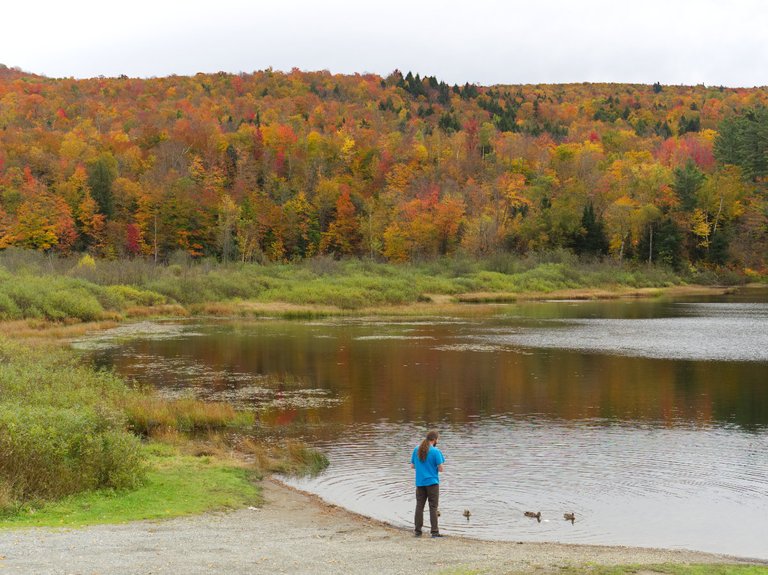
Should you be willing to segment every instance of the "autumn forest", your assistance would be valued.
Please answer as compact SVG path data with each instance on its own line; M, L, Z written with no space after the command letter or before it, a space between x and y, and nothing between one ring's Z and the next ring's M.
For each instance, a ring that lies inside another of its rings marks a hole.
M104 258L141 257L163 262L174 253L244 262L294 261L320 254L365 257L394 262L421 261L458 253L480 257L500 252L520 253L564 247L584 256L666 264L675 269L694 267L728 268L741 273L765 273L768 248L768 90L694 86L595 84L501 86L449 85L439 79L395 71L388 76L264 70L250 74L199 74L194 77L51 79L0 65L0 250L12 246L64 254L83 251Z

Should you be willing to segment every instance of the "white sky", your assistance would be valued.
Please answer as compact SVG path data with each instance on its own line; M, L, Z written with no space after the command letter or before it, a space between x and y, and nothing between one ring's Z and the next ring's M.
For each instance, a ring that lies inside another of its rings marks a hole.
M280 70L329 70L335 73L373 72L384 75L395 69L434 76L449 83L475 82L486 85L499 83L620 82L746 86L768 86L768 0L460 0L377 0L249 0L138 0L115 2L108 0L4 0L0 9L0 63L53 77L132 76L146 77L221 71L246 73L270 67Z

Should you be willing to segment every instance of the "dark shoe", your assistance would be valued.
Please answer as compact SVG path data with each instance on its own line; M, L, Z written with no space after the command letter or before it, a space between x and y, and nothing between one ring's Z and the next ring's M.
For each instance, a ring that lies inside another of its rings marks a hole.
M445 536L440 533L432 533L431 536L433 538L441 538Z
M420 537L422 536L422 532L421 531L417 531L415 532L414 533L414 537Z

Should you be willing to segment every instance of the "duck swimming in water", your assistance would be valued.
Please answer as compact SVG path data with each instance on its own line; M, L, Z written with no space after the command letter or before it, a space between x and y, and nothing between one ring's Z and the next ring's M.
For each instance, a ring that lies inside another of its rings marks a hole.
M568 521L571 521L572 525L575 521L575 513L564 513L564 519Z
M465 509L463 513L463 516L469 520L471 516L471 512L467 509Z
M541 512L537 512L527 511L523 514L527 517L533 518L537 519L538 522L541 522Z

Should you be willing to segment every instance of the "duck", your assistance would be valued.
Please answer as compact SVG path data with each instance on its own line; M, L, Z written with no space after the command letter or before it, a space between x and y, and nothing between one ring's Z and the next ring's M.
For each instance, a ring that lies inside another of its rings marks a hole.
M467 520L469 520L471 516L471 512L467 509L465 509L463 513L463 516L467 518Z
M564 519L568 521L575 522L575 513L564 513Z
M540 522L541 520L541 512L537 512L527 511L523 513L526 517L535 518Z

